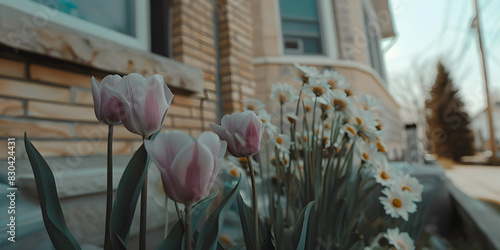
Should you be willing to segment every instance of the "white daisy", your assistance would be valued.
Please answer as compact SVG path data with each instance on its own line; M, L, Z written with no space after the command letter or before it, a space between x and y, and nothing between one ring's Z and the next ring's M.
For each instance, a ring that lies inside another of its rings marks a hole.
M377 149L370 143L365 142L361 140L360 139L357 143L357 148L356 146L359 155L361 159L367 162L372 163L375 161L376 157Z
M360 93L360 95L355 97L356 100L358 105L365 110L370 110L374 111L375 110L379 110L382 108L380 100L370 95L367 95L363 93Z
M291 139L289 135L283 134L277 134L279 135L275 136L275 145L283 152L289 152L290 147L292 143L291 144Z
M336 89L332 89L334 90L329 91L329 97L328 97L333 108L338 111L347 111L352 102L352 101L343 90Z
M302 75L300 80L304 80L307 81L307 78L311 78L316 77L320 74L316 67L309 66L305 65L301 65L297 63L294 63L294 66L301 71L302 71Z
M276 99L282 103L290 102L292 103L298 100L298 96L296 94L296 90L290 85L286 83L282 83L278 82L272 85L272 90L271 97L272 99Z
M409 175L405 175L398 179L398 180L395 185L401 189L403 191L411 193L413 196L413 201L418 202L422 200L421 194L422 194L424 186L420 183L418 179Z
M390 186L397 181L398 181L400 176L396 170L390 167L385 157L378 159L374 165L373 172L374 170L374 177L377 183L387 187Z
M259 110L263 108L265 106L263 102L259 100L255 99L252 99L248 100L242 100L243 108L244 112L246 110L250 110L255 112L257 114Z
M325 95L330 87L325 79L321 79L311 78L310 77L309 84L302 87L301 90L303 91L312 97L321 97Z
M294 124L297 123L298 119L298 116L296 115L294 114L296 113L290 112L286 114L286 117L289 122Z
M396 218L400 217L407 221L408 220L409 213L413 213L416 212L417 208L416 204L413 201L413 195L394 186L389 188L385 188L382 192L385 196L379 197L380 202L384 207L386 214L390 215L391 217Z
M377 134L378 134L378 130L376 128L376 124L375 117L373 113L373 112L358 108L353 107L356 105L352 105L350 109L350 113L351 115L347 118L350 123L358 125L358 129L363 135L367 136L370 140L374 139ZM363 138L364 140L367 138Z
M357 129L352 124L348 123L347 123L343 126L342 130L351 138L356 135L357 135Z
M327 79L328 84L330 85L332 89L345 89L349 88L349 85L344 81L346 81L345 77L338 73L336 70L332 69L326 69L322 71L322 73L317 76L322 78Z
M278 129L277 126L273 125L271 122L272 117L266 110L262 109L260 111L259 109L258 115L257 115L262 122L264 123L265 127L265 132L269 137L270 138L274 138L277 133L278 133Z
M402 232L401 234L399 228L395 228L393 229L388 229L384 236L392 246L393 246L398 250L414 250L415 248L414 242L407 232Z

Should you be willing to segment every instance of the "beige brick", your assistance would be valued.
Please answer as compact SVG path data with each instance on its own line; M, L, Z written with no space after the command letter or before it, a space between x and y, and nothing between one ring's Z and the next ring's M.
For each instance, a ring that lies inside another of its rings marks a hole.
M25 63L6 59L0 58L0 75L4 75L14 77L24 78L25 76Z
M183 116L188 117L190 116L190 112L189 108L175 105L174 105L172 106L171 106L168 112L168 115L179 116Z
M197 118L194 119L188 118L173 117L174 121L174 127L177 128L201 128L201 120Z
M42 122L34 120L29 121L25 120L0 120L0 137L23 137L25 132L27 133L30 138L71 138L71 125L51 122Z
M18 100L4 98L0 98L0 115L11 116L23 116L24 112L24 109L23 102Z
M97 125L89 124L80 124L75 126L75 136L78 138L91 139L106 140L108 135L108 125L102 124ZM115 125L113 131L113 139L142 139L139 135L131 133L122 125Z
M29 101L28 104L28 116L32 117L41 118L62 120L79 121L86 121L97 122L94 111L93 107L85 107L73 105L66 105L33 101Z
M93 98L90 89L87 90L83 89L76 89L76 88L72 91L74 91L73 99L72 102L78 104L93 105Z
M194 106L198 106L200 105L200 101L199 99L195 99L188 96L182 95L175 95L172 102L173 102L174 105ZM174 108L173 105L172 108Z
M60 87L46 86L39 84L7 79L0 79L0 92L2 95L29 99L48 100L53 101L70 102L70 93L69 89Z
M39 65L33 63L30 67L30 74L32 79L40 81L54 83L69 86L90 87L91 81L91 76L83 74L67 71Z

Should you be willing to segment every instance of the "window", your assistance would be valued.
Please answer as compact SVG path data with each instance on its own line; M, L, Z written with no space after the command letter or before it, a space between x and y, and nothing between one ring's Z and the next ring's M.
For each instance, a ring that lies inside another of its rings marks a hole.
M380 29L378 25L378 19L376 19L376 14L375 16L370 14L369 10L366 9L369 7L365 7L363 14L364 21L367 41L367 45L370 61L370 65L378 72L382 79L387 80L386 77L384 65L383 61L383 56L381 51L380 40Z
M318 9L318 5L316 0L280 0L281 23L282 27L284 52L287 54L322 54L324 53Z
M0 7L7 7L31 15L35 18L47 21L87 34L98 37L118 43L130 48L146 51L150 51L165 56L169 55L169 22L170 18L169 11L170 1L166 0L54 0L0 0ZM152 22L155 20L161 20L165 21ZM153 29L156 33L152 36ZM159 43L166 43L160 46ZM153 27L149 25L153 22ZM151 44L153 40L156 44Z

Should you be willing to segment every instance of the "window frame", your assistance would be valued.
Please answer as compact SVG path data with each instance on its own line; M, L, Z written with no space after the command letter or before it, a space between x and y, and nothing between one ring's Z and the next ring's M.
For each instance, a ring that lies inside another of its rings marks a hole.
M280 0L275 0L276 6L276 12L278 28L278 45L280 49L280 53L282 57L286 57L296 61L304 58L304 57L312 59L314 58L323 59L327 58L328 59L334 60L338 59L338 45L336 35L336 31L333 7L331 0L316 0L317 4L318 12L318 19L319 23L321 44L323 53L317 54L295 54L287 54L284 45L284 37L282 27L282 22L280 6Z
M4 7L9 8L31 15L35 18L39 19L40 24L39 28L43 26L43 22L47 22L59 25L69 29L84 33L84 34L98 37L108 41L123 45L127 47L143 51L150 51L150 21L148 17L149 15L149 1L139 0L134 0L135 18L135 30L136 36L131 36L96 24L79 18L41 4L28 0L18 0L14 1L10 0L0 0L0 7Z

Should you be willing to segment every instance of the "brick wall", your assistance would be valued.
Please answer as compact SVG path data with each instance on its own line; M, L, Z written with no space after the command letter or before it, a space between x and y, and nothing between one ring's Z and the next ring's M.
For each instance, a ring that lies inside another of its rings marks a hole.
M238 1L218 0L218 7L219 31L219 42L221 70L220 69L221 87L221 92L223 104L223 111L226 113L237 112L241 111L242 106L241 99L253 99L255 95L255 86L254 77L252 36L253 32L251 10L251 1Z

